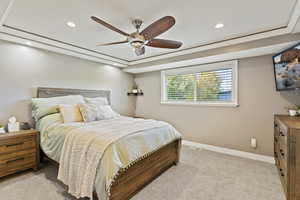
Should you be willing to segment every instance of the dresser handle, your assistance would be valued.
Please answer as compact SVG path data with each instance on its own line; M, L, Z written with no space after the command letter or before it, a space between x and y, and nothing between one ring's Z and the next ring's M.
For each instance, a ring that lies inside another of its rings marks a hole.
M11 144L7 144L6 147L9 147L23 145L24 143L25 142L21 142L19 143Z
M20 158L14 160L10 160L5 163L7 164L15 162L20 161L21 161L25 159L24 157Z
M280 151L280 152L282 156L284 156L284 152L281 148Z
M281 130L280 132L280 136L284 137L285 136Z

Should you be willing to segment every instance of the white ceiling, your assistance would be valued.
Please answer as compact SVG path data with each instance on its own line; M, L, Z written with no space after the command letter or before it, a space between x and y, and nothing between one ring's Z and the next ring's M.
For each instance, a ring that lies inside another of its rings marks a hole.
M90 20L90 16L94 15L129 33L134 32L134 28L131 24L131 19L139 18L145 21L144 28L151 23L160 18L167 15L173 15L176 19L176 25L159 38L179 40L185 44L180 50L198 46L202 44L223 40L238 36L242 36L285 26L287 26L294 8L296 0L253 0L249 1L233 0L219 1L221 0L191 0L187 1L177 0L98 0L91 0L87 1L79 0L15 0L7 18L3 21L5 25L54 39L99 52L128 61L133 61L178 50L170 50L151 48L147 48L145 56L137 57L127 43L126 44L107 47L96 47L96 44L123 40L124 37L101 26ZM73 21L78 25L74 30L66 26L66 21ZM0 14L8 4L9 0L1 0L0 7ZM220 22L225 24L225 28L218 30L214 29L214 25Z

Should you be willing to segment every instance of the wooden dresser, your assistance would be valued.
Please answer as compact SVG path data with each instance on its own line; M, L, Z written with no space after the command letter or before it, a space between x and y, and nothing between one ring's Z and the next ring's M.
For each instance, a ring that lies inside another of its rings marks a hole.
M292 117L285 115L275 115L274 126L274 153L276 164L281 181L283 187L286 195L287 200L300 200L300 117Z
M21 131L12 133L0 134L0 177L1 177L21 171L32 168L37 171L39 163L39 132L35 130L27 130L25 131Z

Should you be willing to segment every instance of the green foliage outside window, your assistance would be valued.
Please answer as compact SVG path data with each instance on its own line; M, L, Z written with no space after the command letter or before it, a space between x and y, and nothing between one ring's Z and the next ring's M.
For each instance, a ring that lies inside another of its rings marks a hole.
M197 81L197 101L216 100L220 99L219 98L220 87L221 81L217 73L218 72L201 72Z
M167 100L177 100L194 101L196 95L196 100L199 101L218 100L219 96L221 81L220 77L219 77L217 72L214 71L210 72L203 72L196 74L177 75L167 76ZM196 89L195 91L195 87L197 87ZM196 80L196 85L195 83Z
M167 88L167 93L168 99L173 100L193 100L194 98L194 80L195 80L194 76L190 75L177 75L173 76L168 76L167 83L168 87Z

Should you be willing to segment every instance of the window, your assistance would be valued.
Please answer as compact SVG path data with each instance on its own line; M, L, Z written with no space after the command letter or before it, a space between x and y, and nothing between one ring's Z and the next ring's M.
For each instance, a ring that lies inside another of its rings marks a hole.
M237 61L231 61L229 62L225 62L184 68L162 71L161 75L162 83L162 103L171 104L179 104L202 105L229 106L237 106Z

